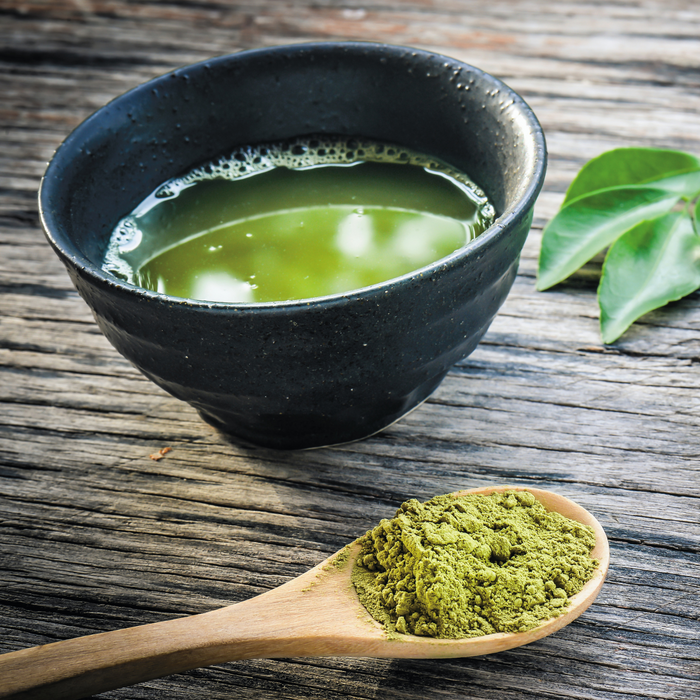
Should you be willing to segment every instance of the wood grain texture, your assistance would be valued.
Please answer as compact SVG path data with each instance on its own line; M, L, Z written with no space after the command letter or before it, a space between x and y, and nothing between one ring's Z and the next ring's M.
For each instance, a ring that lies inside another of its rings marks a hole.
M428 697L522 700L533 698L696 700L700 696L700 294L648 314L611 347L601 345L595 292L601 264L595 261L550 292L535 293L534 280L542 226L556 212L568 183L585 161L611 147L634 145L676 148L700 154L700 9L686 0L571 2L436 0L326 0L226 2L222 0L0 0L0 581L0 652L197 613L251 598L306 571L373 525L409 497L422 498L480 485L514 483L552 489L580 503L600 520L610 540L612 558L607 582L595 603L581 618L556 634L522 648L470 659L415 661L334 658L241 661L198 670L99 695L104 699L345 698L420 699ZM548 174L512 293L476 352L457 365L428 403L372 439L335 448L293 453L243 448L202 423L194 412L144 379L103 338L40 231L35 194L47 160L69 131L110 98L171 68L239 49L321 39L361 39L413 45L456 57L497 75L526 98L545 128L550 157ZM157 462L149 458L165 445L173 449Z

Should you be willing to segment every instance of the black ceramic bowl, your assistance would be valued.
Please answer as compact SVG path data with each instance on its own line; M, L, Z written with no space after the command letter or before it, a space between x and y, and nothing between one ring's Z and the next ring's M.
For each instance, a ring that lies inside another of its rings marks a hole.
M112 101L80 125L58 149L45 174L40 191L41 215L46 234L110 343L150 379L175 396L193 405L206 420L246 442L277 448L304 448L364 438L392 423L431 394L454 363L471 353L489 326L512 285L546 167L545 137L534 115L521 98L496 78L454 59L408 48L366 43L317 43L247 51L182 68L141 86ZM113 226L162 182L238 146L322 133L356 136L396 143L439 158L466 172L486 191L498 214L496 222L472 243L448 257L408 275L361 290L310 300L274 303L226 304L173 298L124 283L100 269Z

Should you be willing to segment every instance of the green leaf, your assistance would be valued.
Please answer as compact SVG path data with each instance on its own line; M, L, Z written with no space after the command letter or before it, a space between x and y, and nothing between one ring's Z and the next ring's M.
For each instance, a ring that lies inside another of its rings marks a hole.
M537 289L546 289L564 279L604 248L610 246L604 265L598 296L601 313L601 332L605 343L614 342L639 316L700 288L700 159L680 151L640 148L623 148L609 151L587 163L568 189L561 210L545 227L540 254ZM688 202L683 212L670 212L681 199Z
M674 193L685 199L691 199L695 197L700 190L700 170L686 173L674 175L656 180L651 184L655 188L663 189L670 193Z
M655 218L668 212L678 202L678 195L657 188L633 186L607 189L577 199L561 209L544 229L539 261L537 290L544 290L563 280L607 246L611 244L627 231L643 221Z
M578 198L603 189L633 185L645 185L676 192L689 196L700 190L700 160L689 154L678 151L663 149L633 148L618 148L604 153L585 164L568 189L563 204L566 205Z
M688 212L673 212L652 221L643 222L625 234L610 248L604 264L602 277L598 292L601 315L600 319L603 342L610 343L617 339L634 321L647 312L687 295L700 287L700 238L696 235L692 220Z

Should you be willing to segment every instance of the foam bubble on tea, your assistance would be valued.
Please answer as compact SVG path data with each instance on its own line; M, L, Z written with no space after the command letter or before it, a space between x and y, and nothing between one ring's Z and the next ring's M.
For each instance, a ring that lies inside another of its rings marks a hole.
M302 138L279 143L245 147L161 185L115 227L102 267L115 276L137 286L176 297L218 302L253 303L308 299L360 289L401 276L445 257L469 243L492 223L495 213L485 194L468 176L433 158L397 146L360 139L327 136Z

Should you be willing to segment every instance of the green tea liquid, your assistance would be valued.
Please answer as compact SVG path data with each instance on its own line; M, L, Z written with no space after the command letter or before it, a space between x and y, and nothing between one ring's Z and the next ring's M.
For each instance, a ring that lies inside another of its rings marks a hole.
M367 287L400 276L445 257L467 244L491 223L492 212L483 194L464 176L459 180L448 168L422 156L391 147L355 142L310 140L244 150L163 185L116 228L105 262L105 269L141 287L172 296L220 302L246 303L297 300L331 295Z

